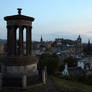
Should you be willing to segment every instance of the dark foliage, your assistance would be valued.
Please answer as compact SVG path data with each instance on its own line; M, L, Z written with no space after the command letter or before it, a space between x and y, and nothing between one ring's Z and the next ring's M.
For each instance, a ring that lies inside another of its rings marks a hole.
M92 85L92 75L76 75L78 76L74 75L64 76L56 75L56 77L58 77L62 79L73 81L83 83L88 85Z
M44 66L47 66L47 73L50 74L54 74L58 67L58 56L54 54L52 55L46 54L42 54L44 55L41 55L38 65L38 69L40 66L40 68L44 68Z
M76 59L71 56L67 58L64 60L65 65L67 62L68 66L69 67L74 67L78 64L77 63Z
M64 70L65 66L64 64L63 64L59 66L59 70L60 72Z

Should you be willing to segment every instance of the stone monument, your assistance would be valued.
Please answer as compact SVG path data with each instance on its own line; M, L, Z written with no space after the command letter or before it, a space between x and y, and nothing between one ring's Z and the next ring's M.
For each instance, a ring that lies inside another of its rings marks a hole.
M2 86L7 86L12 87L10 86L21 87L27 87L28 82L28 79L32 78L31 77L31 76L36 75L38 74L37 67L37 60L32 55L32 23L34 20L34 18L32 17L22 15L21 12L22 9L18 8L18 13L17 15L9 16L4 17L4 19L7 23L7 51L8 49L7 54L7 56L5 56L1 58L0 57L0 61L2 61L1 71L2 75ZM24 53L24 47L23 42L24 44L23 37L23 33L25 27L26 31L26 53ZM16 30L19 29L19 40L18 49L17 46L17 39L16 34L17 36Z

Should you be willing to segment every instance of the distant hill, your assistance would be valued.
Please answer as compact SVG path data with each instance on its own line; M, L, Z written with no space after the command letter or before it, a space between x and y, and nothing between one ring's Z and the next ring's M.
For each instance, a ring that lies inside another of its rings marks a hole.
M6 43L8 41L4 39L0 39L0 43Z

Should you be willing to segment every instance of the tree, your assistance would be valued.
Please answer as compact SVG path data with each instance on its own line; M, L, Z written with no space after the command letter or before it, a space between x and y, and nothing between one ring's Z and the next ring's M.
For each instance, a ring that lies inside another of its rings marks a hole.
M69 57L64 60L65 65L67 62L68 66L68 67L72 67L76 66L77 63L76 59L71 56Z
M55 73L56 69L57 71L58 65L58 60L59 62L58 57L58 56L54 54L52 55L46 54L45 54L41 55L41 56L38 63L38 67L43 68L45 65L47 68L47 72L48 74L52 74Z
M65 66L66 65L62 64L59 66L59 71L62 72L64 70Z

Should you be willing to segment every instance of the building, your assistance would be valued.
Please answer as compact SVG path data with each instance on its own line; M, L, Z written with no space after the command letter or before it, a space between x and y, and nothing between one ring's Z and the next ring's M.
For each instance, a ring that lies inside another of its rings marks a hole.
M88 57L81 59L77 61L77 67L80 67L84 70L88 71L92 70L92 66L91 57Z
M84 75L85 73L85 71L80 67L68 67L67 63L66 65L65 63L65 67L63 71L62 70L62 75L66 76L67 74L67 76L70 75Z

